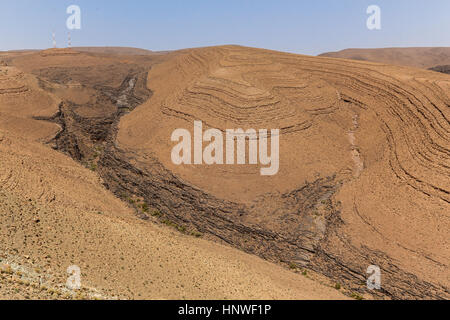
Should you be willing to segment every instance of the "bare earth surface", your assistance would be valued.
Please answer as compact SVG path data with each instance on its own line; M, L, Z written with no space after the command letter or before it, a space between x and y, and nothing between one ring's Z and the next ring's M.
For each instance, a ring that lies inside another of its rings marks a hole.
M194 185L212 197L207 205L198 204L198 208L207 208L222 199L229 202L229 212L218 214L215 229L219 230L225 217L252 229L247 239L234 238L233 232L215 231L218 236L271 260L292 261L297 264L313 266L317 270L340 277L346 272L350 278L354 271L372 264L382 265L391 286L390 293L413 297L423 295L446 295L449 284L449 185L449 76L429 72L362 62L340 61L237 47L219 47L183 51L149 71L148 86L154 94L149 100L121 119L117 141L142 170L153 171L152 165L157 161L189 185ZM174 166L170 159L171 144L169 137L175 128L192 128L193 119L201 120L209 126L224 131L229 128L280 128L280 172L272 177L261 177L256 166ZM420 283L411 291L403 281L416 281ZM196 221L207 218L192 213ZM171 206L164 198L160 206ZM268 231L268 235L258 235L259 230ZM263 248L258 245L258 241L267 242ZM339 264L347 266L341 271Z
M355 298L449 298L450 224L450 76L436 72L369 62L306 56L235 46L224 46L163 53L141 54L90 51L80 52L65 49L12 53L0 57L8 65L0 68L0 199L2 271L0 297L34 296L39 291L42 297L80 297L64 290L67 266L80 265L83 276L82 298L342 298L344 293ZM174 165L171 160L171 133L181 127L193 132L193 120L203 120L204 129L280 129L280 170L276 176L261 176L257 165ZM368 265L379 265L382 275L382 290L368 291L366 285ZM31 282L48 278L44 288L22 284L25 273ZM444 59L435 65L449 64ZM331 288L338 283L342 290Z

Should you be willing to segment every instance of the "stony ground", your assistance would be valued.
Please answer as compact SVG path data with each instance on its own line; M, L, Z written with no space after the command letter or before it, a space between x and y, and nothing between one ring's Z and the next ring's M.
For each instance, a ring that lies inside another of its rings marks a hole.
M385 298L447 298L449 294L449 184L450 80L447 74L367 62L303 56L243 47L227 46L148 54L81 52L70 50L51 50L2 56L5 65L0 68L0 231L5 281L24 281L15 271L39 269L48 280L45 286L59 292L67 278L66 267L76 264L81 268L85 297L120 298L339 298L346 296ZM192 130L193 120L202 120L207 128L280 128L280 172L274 177L261 177L258 166L176 166L170 161L171 134L177 127ZM381 268L383 282L381 291L369 292L365 284L367 266L375 264ZM0 294L11 295L10 286L2 286Z

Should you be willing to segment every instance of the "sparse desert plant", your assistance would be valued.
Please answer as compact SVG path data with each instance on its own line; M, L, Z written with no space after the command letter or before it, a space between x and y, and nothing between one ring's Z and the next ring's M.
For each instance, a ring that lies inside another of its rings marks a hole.
M175 225L175 223L170 220L166 219L165 219L161 222L164 224L168 226L174 227Z
M355 292L352 292L351 295L351 297L357 300L363 300L364 298L362 296Z
M161 213L157 210L155 210L150 214L155 217L160 217L161 215Z
M144 212L148 212L149 211L149 207L147 203L145 201L141 206L141 207Z
M191 235L197 238L199 238L203 236L203 234L199 232L195 231L194 231L190 233L192 234Z

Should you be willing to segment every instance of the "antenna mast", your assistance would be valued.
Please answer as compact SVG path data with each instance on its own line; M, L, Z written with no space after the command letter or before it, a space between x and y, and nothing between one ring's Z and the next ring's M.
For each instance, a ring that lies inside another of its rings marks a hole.
M52 38L53 48L56 48L56 39L55 32L52 32Z
M71 42L71 35L69 31L68 34L68 48L71 48L72 43Z

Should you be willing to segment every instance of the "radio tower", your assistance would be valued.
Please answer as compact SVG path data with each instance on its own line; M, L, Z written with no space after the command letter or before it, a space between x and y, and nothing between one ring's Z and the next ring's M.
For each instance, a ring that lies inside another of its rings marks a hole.
M53 48L56 48L56 39L55 32L52 32L52 38Z
M69 31L68 33L68 48L71 48L71 44L72 46L71 41L71 35Z

